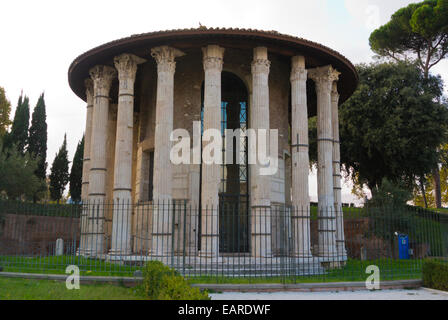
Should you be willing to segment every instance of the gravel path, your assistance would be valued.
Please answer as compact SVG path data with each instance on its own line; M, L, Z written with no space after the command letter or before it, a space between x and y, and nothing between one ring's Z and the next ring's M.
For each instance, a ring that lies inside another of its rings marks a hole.
M368 291L352 291L330 292L285 292L263 293L252 293L228 292L217 294L211 294L212 300L448 300L448 292L444 292L421 288L423 289L409 290L390 290Z

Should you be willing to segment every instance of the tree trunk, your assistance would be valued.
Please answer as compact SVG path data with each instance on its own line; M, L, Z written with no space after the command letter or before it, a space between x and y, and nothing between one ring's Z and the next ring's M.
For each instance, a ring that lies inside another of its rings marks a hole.
M442 208L441 197L441 191L440 174L438 166L434 169L433 173L434 179L433 177L434 187L434 195L436 206L438 209Z
M428 204L427 200L425 187L424 183L424 179L422 176L420 179L421 190L424 201L425 206L426 210L428 208Z

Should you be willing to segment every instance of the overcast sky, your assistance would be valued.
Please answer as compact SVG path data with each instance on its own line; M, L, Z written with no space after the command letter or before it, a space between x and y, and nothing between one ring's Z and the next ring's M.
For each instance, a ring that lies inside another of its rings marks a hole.
M48 147L47 160L50 166L57 151L63 140L64 133L67 133L69 157L71 161L78 142L82 137L85 124L85 103L72 92L67 82L67 71L70 64L77 56L92 48L113 40L135 34L170 29L198 27L200 23L208 27L234 27L273 30L318 42L337 50L355 63L372 61L373 54L370 50L368 40L370 33L378 26L384 24L397 9L416 1L400 0L195 0L164 1L142 0L87 0L66 1L50 0L1 0L0 36L0 86L5 88L7 97L12 103L12 118L21 90L30 97L31 113L40 94L44 91L47 110L48 136ZM448 84L448 61L446 60L433 69L433 73L439 73ZM311 179L311 193L315 201L316 188L315 177ZM351 200L350 191L347 186L344 190L343 201Z

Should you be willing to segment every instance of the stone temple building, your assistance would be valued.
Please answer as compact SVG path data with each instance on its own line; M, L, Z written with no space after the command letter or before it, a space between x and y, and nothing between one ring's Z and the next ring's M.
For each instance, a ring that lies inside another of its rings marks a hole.
M248 256L259 258L275 256L280 251L274 238L284 233L283 224L274 221L277 208L300 208L300 214L290 214L293 248L290 253L299 258L345 256L341 202L341 183L338 120L338 108L354 91L358 82L358 76L352 63L338 52L317 43L272 31L212 28L198 28L155 32L136 35L103 44L77 57L70 66L68 76L70 87L87 105L85 136L82 198L85 203L127 201L133 204L131 210L105 210L101 219L95 220L89 210L86 221L94 221L96 230L85 226L79 252L86 254L107 254L111 256L130 256L142 251L158 256L168 255L181 250L170 244L182 242L188 247L188 255L209 258L235 252L245 252ZM172 164L169 153L175 143L169 139L174 129L184 129L193 137L196 123L201 123L202 129L278 129L278 171L272 176L258 174L261 165L247 163L247 142L240 144L240 164ZM308 118L317 115L318 161L319 245L316 249L311 246L309 226L310 205L308 180L309 170ZM166 219L159 203L177 201L199 209L190 214L196 219L171 223L171 215ZM235 204L239 215L246 215L248 219L229 222L218 217L223 214L220 209L213 209L204 215L204 208L219 208L224 201ZM247 232L245 239L236 235L245 245L237 247L219 237L223 233L231 233ZM162 232L148 231L141 237L143 223L157 225L156 218L161 221ZM184 230L183 239L174 241L174 228ZM211 224L205 220L215 217L217 222ZM157 245L158 240L167 244L163 248ZM151 209L141 209L153 202ZM263 210L264 214L259 216L256 210Z

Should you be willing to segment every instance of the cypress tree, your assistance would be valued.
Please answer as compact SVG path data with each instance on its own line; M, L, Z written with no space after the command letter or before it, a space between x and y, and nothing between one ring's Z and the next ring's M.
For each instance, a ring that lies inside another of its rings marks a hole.
M46 176L46 171L47 165L46 161L47 151L47 131L46 114L46 110L44 98L44 94L42 93L34 109L32 116L31 126L29 130L28 153L38 161L38 166L35 173L38 178L45 180Z
M83 162L84 142L84 135L80 142L78 143L76 151L73 159L70 176L70 183L69 188L71 197L73 201L77 202L81 201L82 179Z
M29 115L29 98L25 96L24 98L22 93L18 100L18 104L16 109L12 126L10 134L8 136L6 148L10 148L12 145L16 145L17 150L23 155L25 152L28 141Z
M55 157L55 158L52 164L50 176L50 196L52 200L59 202L63 195L66 186L69 180L69 176L68 167L69 165L67 148L66 135L64 135L64 139L63 143Z

